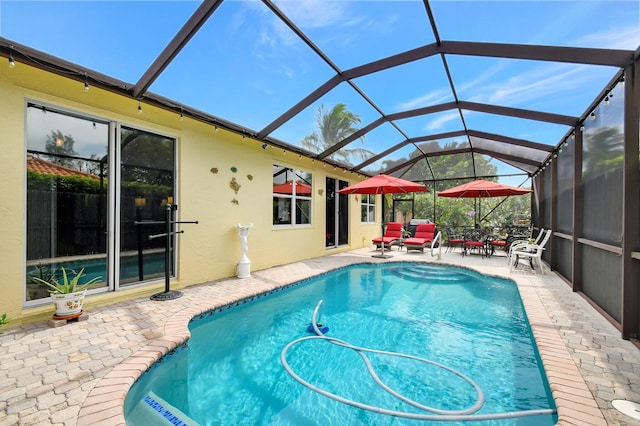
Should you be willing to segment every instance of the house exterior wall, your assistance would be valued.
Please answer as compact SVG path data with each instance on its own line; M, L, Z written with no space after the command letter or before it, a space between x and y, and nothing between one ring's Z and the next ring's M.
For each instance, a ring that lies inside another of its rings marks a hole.
M25 104L30 100L172 136L177 138L177 199L179 220L200 222L181 226L185 232L178 237L178 274L171 284L173 290L204 282L234 276L241 254L240 241L235 223L255 225L249 232L247 254L252 263L252 271L365 246L380 233L380 224L360 224L360 197L349 196L349 225L350 245L336 249L325 249L325 181L327 176L354 183L362 177L323 167L321 162L293 154L284 155L281 149L262 149L262 143L187 117L142 103L143 112L139 114L136 100L94 87L85 93L84 83L18 63L14 68L0 67L0 119L2 154L0 158L0 221L3 235L0 246L0 267L2 271L2 296L0 300L0 314L7 313L12 325L48 318L54 310L48 302L42 306L24 308L26 204L25 195L26 171ZM308 226L279 228L272 225L272 168L276 164L313 173L313 189L312 224ZM86 309L124 299L147 296L164 289L164 280L130 289L92 295L85 302ZM236 194L229 184L233 177L240 186ZM379 196L376 205L382 205Z

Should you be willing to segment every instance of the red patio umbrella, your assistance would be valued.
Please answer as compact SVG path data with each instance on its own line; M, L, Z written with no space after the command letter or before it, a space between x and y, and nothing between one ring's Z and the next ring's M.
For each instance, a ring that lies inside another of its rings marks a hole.
M478 198L501 197L519 195L524 195L533 191L530 189L514 187L496 182L479 179L439 192L437 196L455 198Z
M343 194L389 194L400 193L423 192L428 191L427 187L421 184L388 175L380 174L358 183L342 189L338 193ZM372 256L385 258L390 256L384 256L384 242L381 243L381 255L376 255ZM382 223L382 233L384 236L384 223Z
M422 192L428 191L427 187L421 184L388 175L380 174L345 188L339 191L340 194L386 194L399 193Z
M520 188L502 184L495 182L480 179L451 188L444 191L438 192L438 196L457 198L478 198L497 197L519 195L523 195L532 192L530 189Z

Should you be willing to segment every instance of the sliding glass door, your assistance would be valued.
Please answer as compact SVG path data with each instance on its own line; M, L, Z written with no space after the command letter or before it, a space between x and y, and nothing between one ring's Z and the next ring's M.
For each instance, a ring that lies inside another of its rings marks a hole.
M27 120L26 133L27 154L26 165L26 273L25 302L34 301L50 296L46 287L33 278L46 280L61 279L63 267L67 274L84 273L87 280L96 277L101 279L91 288L98 288L107 286L107 235L108 209L107 205L109 157L108 153L109 123L54 111L43 106L29 103L26 109Z
M174 205L174 162L175 140L155 134L122 126L120 134L121 157L120 166L120 229L119 280L120 285L127 285L147 280L165 277L165 264L166 238L166 227L164 223L167 203ZM171 253L169 271L173 276L173 253ZM173 237L170 242L170 250L173 251Z
M175 202L175 161L176 139L69 111L29 102L26 108L26 244L25 305L41 304L49 295L46 287L33 278L49 281L62 278L63 269L69 274L84 273L83 281L100 277L91 289L116 290L123 285L127 286L164 277L166 237L164 221L166 204ZM171 237L169 272L174 275L174 241Z

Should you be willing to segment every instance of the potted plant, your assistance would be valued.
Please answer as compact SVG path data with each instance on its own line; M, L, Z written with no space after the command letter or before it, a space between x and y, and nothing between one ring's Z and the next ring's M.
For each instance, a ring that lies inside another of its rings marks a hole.
M83 302L86 292L89 286L100 279L100 277L96 277L80 285L80 279L83 275L84 268L71 278L68 275L66 270L62 266L61 270L62 274L62 281L52 277L51 282L35 277L31 279L46 285L49 289L50 296L56 309L54 317L60 319L74 317L81 315Z

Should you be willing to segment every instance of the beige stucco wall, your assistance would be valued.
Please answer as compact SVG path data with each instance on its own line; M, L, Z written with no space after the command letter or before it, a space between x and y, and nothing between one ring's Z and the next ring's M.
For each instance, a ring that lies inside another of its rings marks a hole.
M0 157L0 223L2 227L0 250L1 285L0 314L6 312L14 325L49 317L54 309L48 304L37 307L23 308L25 272L25 166L26 162L25 129L25 101L31 100L176 137L178 141L178 190L179 220L198 220L198 225L182 225L185 233L179 236L178 278L170 284L176 288L233 276L240 257L240 242L235 224L253 224L248 240L248 256L252 262L252 271L299 260L321 256L368 245L371 239L380 234L379 224L361 225L359 197L350 196L350 246L329 250L325 249L325 178L329 176L353 183L361 177L331 168L292 153L285 154L279 149L261 149L262 143L188 118L181 119L178 114L142 103L143 113L138 115L136 100L92 87L87 93L83 89L83 82L62 77L18 63L14 68L0 67L0 121L2 153ZM313 172L313 196L312 225L307 227L277 228L272 226L272 164ZM94 295L87 299L85 309L123 299L150 295L163 289L165 284L161 282L123 291ZM241 187L236 194L229 184L234 176Z

